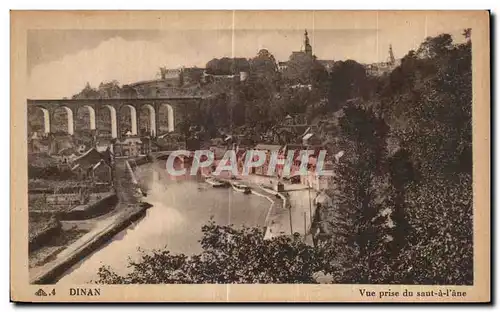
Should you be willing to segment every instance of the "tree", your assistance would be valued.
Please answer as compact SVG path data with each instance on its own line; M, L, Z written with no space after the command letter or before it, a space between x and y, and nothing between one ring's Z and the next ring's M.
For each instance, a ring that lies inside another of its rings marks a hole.
M462 34L467 41L470 41L471 37L471 28L468 28L464 29L464 30Z
M404 147L411 152L412 162L417 165L420 174L430 177L443 173L471 172L472 164L472 78L470 41L464 44L454 45L450 44L450 35L441 35L437 37L426 39L419 50L420 58L413 54L406 56L403 60L401 66L394 70L384 83L381 100L384 104L383 112L391 125L394 135L400 138Z
M116 80L111 80L113 81L102 83L104 82L101 82L97 90L99 93L100 98L119 98L121 93L121 89L118 81Z
M394 258L398 257L401 250L403 248L407 245L407 239L412 230L408 222L409 217L406 205L406 194L408 185L416 181L417 179L416 174L411 161L411 155L406 149L400 149L388 159L390 183L392 186L393 195L391 208L392 208L391 218L393 223L392 234L393 239L390 244L390 248L391 256Z
M329 87L329 92L328 96L331 109L333 111L340 109L347 100L357 98L368 99L372 94L370 80L366 73L364 66L352 60L345 61L339 61L334 64L330 74Z
M316 57L315 56L311 67L310 81L313 87L318 88L324 93L326 93L328 86L329 75L326 69L321 63L317 61Z
M424 284L459 285L473 285L473 235L472 192L472 180L470 174L458 174L457 179L452 181L439 177L425 183L413 183L409 186L405 200L408 206L409 223L412 229L408 236L408 244L401 252L397 279L404 283Z
M304 85L312 84L318 82L318 78L325 78L324 73L325 75L326 71L322 65L318 63L315 56L310 55L303 52L294 52L290 57L283 75L284 80L291 84L306 84Z
M269 51L265 49L261 49L255 57L250 60L251 76L252 79L263 81L264 83L274 85L277 79L277 64L275 59L273 55Z
M380 111L391 126L391 134L400 140L401 149L388 159L390 180L393 191L391 203L391 218L393 222L390 265L395 273L393 279L402 283L429 284L471 284L473 279L472 257L472 162L471 158L472 142L472 103L471 42L453 44L449 35L443 34L433 38L427 38L416 52L410 51L403 59L401 65L381 80L380 101L383 105ZM464 36L470 39L470 33L466 29Z
M435 37L427 37L423 43L422 43L417 51L417 56L424 58L432 58L445 53L452 47L453 40L450 34L442 34Z
M159 68L159 72L161 80L165 80L166 78L167 72L167 68L164 66L160 67Z
M99 91L95 89L90 86L89 82L87 82L84 88L78 93L72 96L72 99L95 99L100 97Z
M249 71L250 66L248 61L244 58L232 58L224 57L220 59L215 58L210 61L206 64L206 70L208 74L219 75L225 75L238 74L242 71Z
M283 236L270 240L264 240L264 234L261 228L243 228L239 229L232 226L221 226L211 222L202 227L203 237L200 242L203 249L201 253L189 257L182 254L175 255L166 250L156 250L151 253L143 252L141 260L134 262L130 262L131 272L125 275L118 275L109 267L103 267L99 268L97 283L112 284L132 284L195 283L316 283L312 275L322 268L323 261L318 252L314 248L303 243L301 236L287 237Z
M335 265L331 268L337 282L364 283L381 283L390 280L389 276L388 261L383 261L387 257L388 243L391 238L386 209L391 200L391 190L387 173L385 169L387 124L370 111L356 105L350 105L344 108L344 115L339 121L341 143L346 149L345 155L335 169L334 186L333 192L335 205L334 218L335 230L331 239L326 243L327 249L339 251L333 256Z

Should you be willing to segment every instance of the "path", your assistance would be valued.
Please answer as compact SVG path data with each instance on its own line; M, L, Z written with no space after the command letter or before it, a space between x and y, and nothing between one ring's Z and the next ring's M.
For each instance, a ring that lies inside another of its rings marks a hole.
M91 227L90 231L78 239L56 255L54 259L42 266L30 269L30 283L40 283L51 282L56 279L74 263L79 261L94 249L99 247L102 243L128 225L142 213L146 210L146 206L140 205L138 200L134 193L137 187L131 181L125 166L125 161L121 161L116 163L115 178L115 182L119 201L115 208L109 214L100 217L96 220L88 220L93 222L93 226L88 222L80 222L82 227Z
M282 235L291 235L291 233L297 233L308 236L316 210L314 203L314 199L317 195L315 190L307 188L308 186L301 184L284 184L284 192L281 193L286 200L278 199L274 201L278 203L273 206L268 219L268 230L266 234L266 238L276 237ZM259 186L269 187L274 189L278 182L277 178L255 175L248 175L246 176L238 176L238 178L246 183L250 186ZM266 190L272 196L277 193L276 191ZM286 207L282 207L285 203Z

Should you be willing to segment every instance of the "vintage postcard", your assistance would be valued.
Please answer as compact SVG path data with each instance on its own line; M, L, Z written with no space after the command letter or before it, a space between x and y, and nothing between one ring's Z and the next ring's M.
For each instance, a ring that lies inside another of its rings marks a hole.
M490 302L490 102L489 11L232 11L11 11L11 301L20 302Z

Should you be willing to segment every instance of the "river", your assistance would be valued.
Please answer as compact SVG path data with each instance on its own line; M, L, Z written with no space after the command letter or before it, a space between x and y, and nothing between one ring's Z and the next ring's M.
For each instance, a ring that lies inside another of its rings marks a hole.
M201 237L201 226L209 221L211 217L219 224L228 224L252 226L264 226L266 217L270 206L269 201L262 197L235 192L232 188L213 188L204 182L200 182L195 179L176 181L166 178L160 164L145 164L136 170L138 180L147 190L145 201L153 205L146 213L145 217L132 226L118 234L107 244L75 265L59 282L64 283L83 284L95 279L99 267L103 265L109 265L117 272L122 274L127 272L128 259L138 259L140 255L139 248L145 251L161 248L165 248L175 253L193 254L201 251L201 246L198 241Z

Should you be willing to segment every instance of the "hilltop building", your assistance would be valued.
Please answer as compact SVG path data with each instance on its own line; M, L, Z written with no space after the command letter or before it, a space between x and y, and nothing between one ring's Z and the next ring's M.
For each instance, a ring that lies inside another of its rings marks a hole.
M197 91L192 89L197 87L202 81L203 83L205 68L192 67L186 68L184 67L172 69L161 67L160 70L160 79L141 81L123 86L122 97L142 98L149 97L161 97L176 96L193 95L192 93Z
M401 64L401 60L399 59L395 59L393 52L392 45L389 45L389 48L387 61L369 64L364 64L365 68L368 75L375 76L380 76L391 71Z
M289 61L282 61L278 62L278 67L279 71L283 73L288 69L294 64L298 64L306 62L316 61L320 64L324 66L327 71L331 71L335 62L334 60L318 60L314 54L313 55L313 50L309 39L307 29L304 33L303 46L303 50L297 51L293 51L289 58Z

